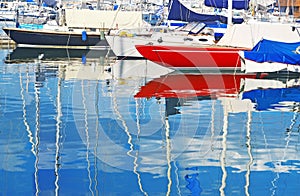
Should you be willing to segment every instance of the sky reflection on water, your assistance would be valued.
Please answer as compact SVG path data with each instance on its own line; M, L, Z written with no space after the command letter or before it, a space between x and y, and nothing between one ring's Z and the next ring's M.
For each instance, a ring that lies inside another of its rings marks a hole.
M88 53L83 53L77 58L43 59L39 61L31 57L24 61L3 62L9 51L1 50L2 58L0 84L0 130L1 166L0 191L1 195L179 195L296 195L299 191L299 112L298 78L281 79L268 77L257 79L250 76L228 75L175 74L159 66L143 60L112 62L108 65L103 57L96 58Z

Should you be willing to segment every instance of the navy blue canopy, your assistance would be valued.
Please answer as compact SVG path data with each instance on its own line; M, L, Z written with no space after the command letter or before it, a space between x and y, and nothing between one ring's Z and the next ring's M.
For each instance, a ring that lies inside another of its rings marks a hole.
M200 14L190 10L185 6L177 0L170 0L169 7L168 20L176 20L190 22L195 22L193 21L202 22L212 22L219 21L221 20L220 16L216 15L206 14Z
M228 8L228 0L205 0L204 3L206 6L218 8ZM249 7L249 1L251 0L232 0L233 2L232 1L233 7L232 5L233 9L242 9L247 10Z
M169 5L168 21L169 20L176 20L190 22L202 22L206 24L213 24L217 22L222 23L227 23L227 17L217 14L213 14L197 13L189 9L185 6L178 0L170 0ZM232 19L233 23L242 23L244 19L238 18L234 18Z

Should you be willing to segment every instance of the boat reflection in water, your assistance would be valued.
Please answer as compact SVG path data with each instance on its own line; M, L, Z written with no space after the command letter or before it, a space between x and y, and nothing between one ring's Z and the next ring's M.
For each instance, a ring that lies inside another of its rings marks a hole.
M192 192L213 193L223 195L235 192L239 195L282 194L286 191L296 192L295 184L280 188L276 187L290 175L296 175L299 171L299 153L297 149L299 137L299 124L298 120L299 112L299 76L293 77L281 77L281 75L265 75L260 78L252 75L224 74L169 74L152 80L142 87L135 97L158 98L165 98L166 113L168 124L174 126L167 126L171 132L177 129L176 121L180 120L186 115L190 113L191 108L196 108L200 114L205 112L206 116L198 115L199 119L190 118L185 122L181 120L179 124L185 123L189 125L184 134L188 135L190 130L197 129L189 138L192 140L179 138L177 134L170 134L171 162L175 165L180 165L184 171L186 187ZM189 141L191 142L183 148L181 144ZM198 121L199 125L193 126L194 121ZM177 114L169 117L168 114ZM205 120L210 116L210 121ZM211 186L217 186L212 190ZM263 183L257 185L258 181ZM264 185L268 187L266 191ZM210 104L211 108L207 108Z
M245 79L244 91L241 95L241 99L250 99L255 105L255 109L260 111L267 110L276 110L293 111L297 111L299 106L298 102L300 102L300 95L299 97L300 90L300 86L299 75L294 75L296 76L282 77L276 78L276 76L271 78L262 80L262 79Z
M57 48L42 48L22 47L17 47L11 51L6 57L6 63L14 63L22 61L42 60L52 60L65 59L82 58L83 63L87 58L111 58L115 57L115 54L109 49L79 49Z
M56 61L41 61L17 64L4 64L1 73L4 77L0 77L1 91L1 112L0 125L6 133L0 135L1 160L4 160L0 171L3 177L0 181L4 188L0 190L4 193L44 194L103 195L221 195L229 194L246 195L296 194L299 190L297 183L299 179L299 154L297 149L299 133L291 129L288 135L286 131L294 121L297 112L293 109L282 112L256 109L250 98L245 96L248 89L248 81L276 81L263 76L257 80L254 75L230 74L187 74L177 73L155 64L143 60L133 61L103 61L99 58L87 58L84 64L80 58L76 60L67 58Z

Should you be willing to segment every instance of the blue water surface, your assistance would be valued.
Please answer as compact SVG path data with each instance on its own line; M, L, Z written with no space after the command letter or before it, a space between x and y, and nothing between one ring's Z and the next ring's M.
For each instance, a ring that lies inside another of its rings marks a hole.
M300 190L299 115L299 99L284 98L285 96L300 97L290 92L298 92L293 85L293 91L281 91L282 98L260 97L268 93L252 93L258 90L263 91L262 84L272 81L281 84L282 81L267 79L260 81L245 80L246 84L260 83L259 88L247 89L239 95L221 96L212 98L190 97L179 98L173 97L153 97L135 98L136 94L151 81L172 71L143 60L106 61L103 57L89 58L83 63L80 58L42 59L32 58L26 61L8 61L7 58L14 50L1 49L0 82L0 195L170 195L298 195ZM274 90L289 88L283 84ZM267 87L268 92L274 88Z

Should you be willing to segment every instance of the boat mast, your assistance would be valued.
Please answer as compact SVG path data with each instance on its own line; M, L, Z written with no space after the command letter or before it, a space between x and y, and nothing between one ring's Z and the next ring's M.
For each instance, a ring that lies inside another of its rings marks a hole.
M227 25L233 25L232 19L233 17L233 0L228 0L228 7L227 11L228 11L227 21Z
M103 0L97 0L97 5L96 10L100 10L100 4L103 4Z

